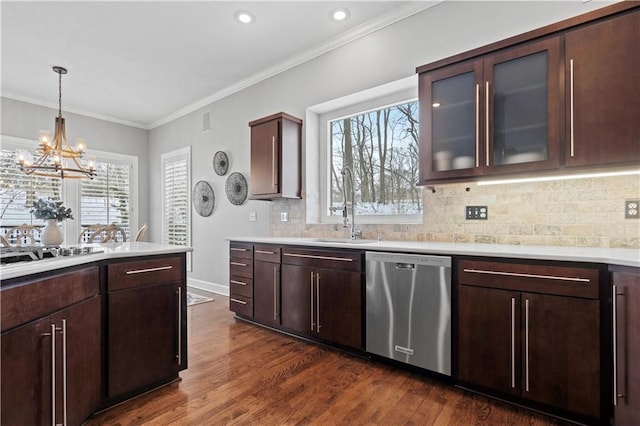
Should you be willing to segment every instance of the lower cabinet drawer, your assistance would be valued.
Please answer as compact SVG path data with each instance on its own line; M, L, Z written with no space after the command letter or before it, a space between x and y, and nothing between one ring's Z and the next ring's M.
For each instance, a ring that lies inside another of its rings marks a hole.
M253 280L247 278L235 276L231 276L229 283L230 290L230 294L240 295L249 298L253 298Z
M109 291L156 285L181 281L184 274L184 257L176 256L174 257L163 257L155 258L151 257L134 261L109 264L107 268L107 287Z
M230 310L239 314L251 317L253 316L253 300L254 299L235 294L231 294L229 298Z
M229 262L230 268L230 276L234 276L248 278L253 278L253 261L245 259L232 257Z

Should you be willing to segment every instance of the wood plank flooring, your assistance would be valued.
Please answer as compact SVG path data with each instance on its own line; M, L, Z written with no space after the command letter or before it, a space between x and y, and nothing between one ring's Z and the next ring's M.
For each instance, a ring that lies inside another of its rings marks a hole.
M215 294L215 301L188 307L189 335L189 369L181 373L182 380L131 400L98 415L89 421L87 425L297 425L530 425L556 425L561 423L553 419L461 390L429 378L384 364L359 358L290 337L235 319L228 309L228 298Z

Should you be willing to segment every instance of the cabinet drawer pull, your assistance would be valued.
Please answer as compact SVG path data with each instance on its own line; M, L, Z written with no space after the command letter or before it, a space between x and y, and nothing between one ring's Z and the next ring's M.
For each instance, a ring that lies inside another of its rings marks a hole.
M181 322L182 316L182 289L179 285L177 289L178 297L178 321L177 319L178 338L177 359L178 365L182 365L181 358L182 334L182 326L181 328L182 320Z
M235 303L240 303L238 304L246 305L247 303L247 302L233 298L230 299L230 300Z
M126 275L130 275L143 273L154 272L173 269L172 268L174 267L171 265L167 266L143 269L126 271Z
M350 258L336 257L327 256L311 255L300 254L288 253L284 253L284 256L292 257L305 258L324 260L342 261L349 262L353 262L354 260Z
M247 264L238 262L230 262L231 265L244 267L248 266Z
M310 285L310 289L311 311L311 330L313 333L315 325L314 318L315 320L314 309L314 288L315 274L314 272L310 272L311 276Z
M618 383L618 344L617 333L618 323L617 319L618 309L617 296L624 297L624 289L619 293L616 285L613 285L612 308L612 326L613 348L613 406L616 407L620 398L626 398L625 393L618 393L619 388ZM626 389L628 385L620 386L621 389ZM625 381L627 380L627 376L625 374ZM621 353L625 353L624 349Z
M512 296L511 301L511 385L514 390L516 386L515 381L515 320L516 298Z
M56 424L56 373L55 369L56 365L56 340L55 336L56 332L56 328L55 324L51 324L51 333L45 333L45 336L51 336L52 343L51 344L51 385L52 417L52 425L55 426Z
M273 297L274 321L277 321L277 271L277 267L273 267Z
M530 278L534 278L554 280L563 281L578 282L589 283L591 280L587 278L569 277L563 277L547 275L532 274L509 272L493 271L470 269L466 269L466 268L462 271L469 273L485 274L490 275L510 276L515 277Z
M246 252L248 251L248 249L242 248L231 247L230 249L231 251Z
M62 326L61 330L62 336L62 345L63 343L62 352L63 383L63 425L67 426L68 423L67 418L67 358L67 328L66 319L62 319Z
M525 391L529 392L530 387L529 378L529 307L530 303L528 298L525 301Z
M276 253L272 251L257 250L256 248L255 253L263 254L272 255L273 255Z
M276 188L276 139L274 135L272 138L272 184L272 188Z
M248 284L245 282L234 280L230 280L231 283L240 285L245 286Z
M320 322L320 277L321 279L320 273L317 272L316 275L316 330L319 335L320 331L321 325Z

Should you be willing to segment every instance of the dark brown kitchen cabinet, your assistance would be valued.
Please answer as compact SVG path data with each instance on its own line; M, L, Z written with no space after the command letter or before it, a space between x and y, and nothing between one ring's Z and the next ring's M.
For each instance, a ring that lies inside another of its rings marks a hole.
M229 268L229 284L230 296L229 298L230 310L246 317L253 317L254 313L253 295L254 291L253 280L253 245L249 243L234 242L230 242L229 255L230 261Z
M519 263L505 263L489 261L460 260L459 264L458 311L458 377L462 382L481 387L483 390L534 402L597 422L602 417L601 398L602 376L600 354L600 328L599 269Z
M560 163L561 110L559 106L560 92L560 37L553 37L548 39L502 50L488 56L419 74L420 125L420 182L424 184L435 181L504 173L558 168Z
M281 295L280 256L280 247L268 245L254 245L254 276L253 280L254 290L253 303L254 301L254 319L268 324L277 326L281 324L281 304L280 299Z
M99 408L101 401L102 365L101 350L101 298L98 294L99 284L98 267L90 267L70 273L56 274L52 277L28 281L2 290L2 334L1 421L2 425L40 425L53 423L60 424L80 425Z
M362 303L363 291L362 256L361 252L350 252L285 248L283 252L282 279L282 326L308 336L319 338L332 343L357 349L363 349L363 307Z
M282 112L250 122L251 132L251 155L250 198L268 200L280 198L301 198L301 134L302 120Z
M640 360L638 356L640 352L640 269L627 267L610 267L613 287L612 295L614 295L613 314L614 319L613 326L614 331L613 348L613 373L614 377L612 401L614 405L614 417L616 426L626 426L637 425L640 418Z
M107 359L107 396L111 401L127 398L135 393L161 385L177 378L179 370L186 368L186 279L184 267L184 256L161 256L139 260L120 262L107 265L107 340L108 344Z
M637 164L640 160L640 82L637 75L640 64L640 57L637 53L640 45L640 11L636 10L623 15L610 18L569 31L565 36L565 81L566 101L565 114L567 118L566 133L566 165L571 166L600 165L620 163Z

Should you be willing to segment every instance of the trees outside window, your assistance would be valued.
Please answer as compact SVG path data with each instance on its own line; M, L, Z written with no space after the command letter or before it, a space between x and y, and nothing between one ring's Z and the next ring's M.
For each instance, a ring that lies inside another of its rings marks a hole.
M421 188L416 185L418 180L418 101L411 101L330 121L328 130L330 150L329 172L330 174L329 215L340 215L344 199L342 169L347 165L353 172L356 197L356 215L420 215L423 209Z

